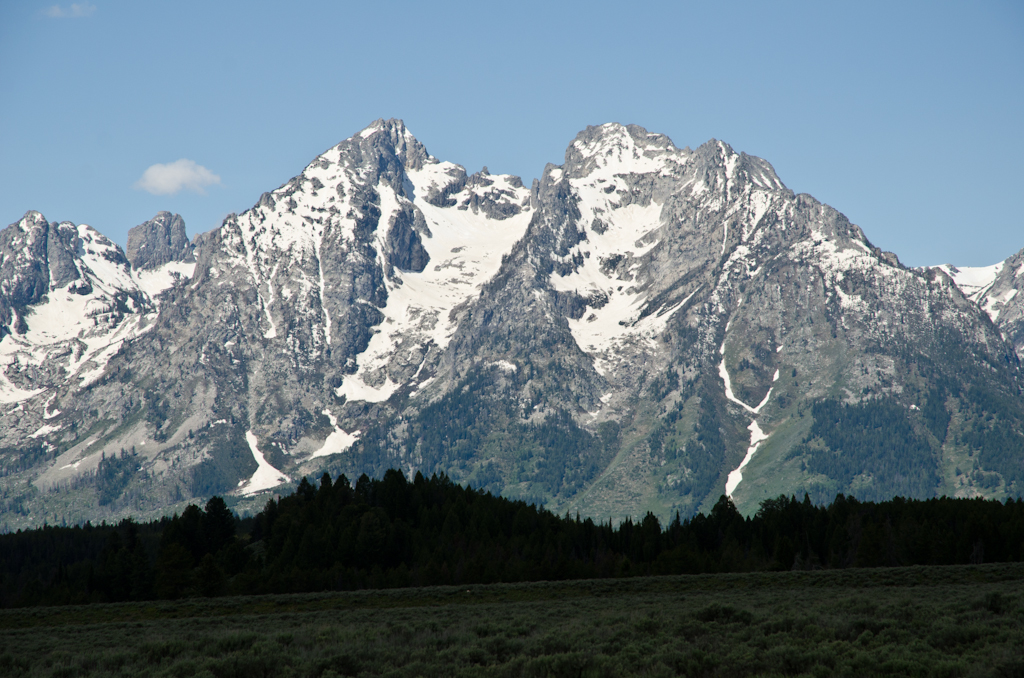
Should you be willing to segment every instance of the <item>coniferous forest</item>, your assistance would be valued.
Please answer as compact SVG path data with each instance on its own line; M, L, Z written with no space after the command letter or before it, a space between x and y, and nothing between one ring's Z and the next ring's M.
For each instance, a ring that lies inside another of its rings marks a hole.
M294 494L269 501L258 515L238 520L219 497L159 521L43 528L0 536L0 605L6 607L95 603L233 595L269 594L691 574L1024 562L1024 500L944 499L862 502L840 494L829 506L814 505L808 498L782 497L764 502L756 515L745 519L724 496L709 513L663 525L652 515L615 524L557 515L522 501L512 501L456 484L444 476L406 478L393 469L377 480L362 476L352 485L344 475L334 479L325 474L316 485L304 479Z
M444 476L406 478L392 469L380 479L321 478L318 485L303 479L294 494L269 501L259 514L239 520L219 496L163 521L57 527L0 535L0 673L20 678L96 676L203 676L207 678L382 676L1001 676L1024 676L1024 502L953 499L862 501L840 495L827 507L790 496L767 501L747 519L724 497L706 514L661 525L655 517L601 524L461 486Z

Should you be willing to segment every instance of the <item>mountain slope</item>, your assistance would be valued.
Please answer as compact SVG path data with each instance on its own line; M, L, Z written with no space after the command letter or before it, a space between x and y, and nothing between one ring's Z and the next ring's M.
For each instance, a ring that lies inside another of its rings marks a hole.
M872 499L896 495L1017 495L1023 487L1024 407L1017 356L994 325L944 272L907 270L834 209L787 189L769 164L713 140L692 151L639 127L611 124L586 129L571 143L562 166L549 165L530 190L517 177L475 173L432 157L399 120L379 121L316 158L302 173L200 240L192 277L156 295L141 294L147 324L120 344L92 382L55 379L34 395L23 389L1 418L8 525L119 514L158 514L190 498L228 492L237 509L262 505L261 493L327 469L354 477L390 468L448 474L458 481L598 517L707 510L724 491L747 513L767 497L807 491L818 501L845 492ZM132 253L174 252L162 266L191 266L171 216L162 212L133 241ZM11 274L8 327L42 299L29 273ZM37 439L24 437L42 425L40 402L55 414ZM141 264L133 271L120 264L140 291ZM16 269L36 272L38 252Z
M537 190L538 209L527 233L460 328L441 366L451 381L468 384L479 397L463 407L472 412L498 412L470 447L444 443L409 463L447 469L457 478L542 498L554 507L603 516L646 510L691 512L727 490L746 511L779 492L807 491L822 499L843 491L869 496L974 492L974 481L950 460L966 456L958 427L977 424L973 413L929 439L922 410L930 400L976 388L1014 400L1014 416L1019 415L1018 367L1010 349L947 278L917 274L871 246L859 230L833 209L787 190L768 164L711 141L695 151L676 149L667 138L630 126L608 125L587 130L569 147L563 167L548 166ZM887 422L913 421L904 441L917 455L910 472L889 473L907 450L895 449L856 474L830 469L840 454L812 434L811 404L877 400ZM414 404L402 417L412 421L410 437L377 444L381 468L398 461L404 449L422 449L432 422L415 423L423 410ZM563 422L556 446L534 440L543 427ZM941 409L967 407L958 394L942 401ZM1019 475L1012 463L999 465L1012 483ZM495 372L499 360L511 365Z
M945 265L937 267L951 276L964 293L982 308L1010 342L1015 346L1018 356L1024 356L1024 272L1024 249L1003 261L991 266L974 268Z
M28 212L23 219L0 232L0 275L3 281L0 291L0 354L4 357L0 400L13 403L28 398L28 394L74 382L80 389L100 377L107 360L127 338L137 336L155 317L152 299L140 289L120 248L87 225L49 223L37 212Z
M448 341L460 308L499 267L503 253L523 234L529 217L529 193L517 178L480 173L470 176L459 166L437 161L396 121L380 121L317 158L304 172L203 238L191 282L163 293L159 316L143 337L125 347L108 365L105 380L83 391L69 383L49 396L70 426L46 439L54 448L48 468L32 481L43 493L102 459L132 449L138 457L140 493L132 498L132 509L157 511L182 498L236 489L242 495L272 487L290 475L279 470L345 450L360 433L336 424L347 402L360 400L355 409L372 420L375 405L429 377L429 369ZM21 437L11 434L4 442L15 449Z

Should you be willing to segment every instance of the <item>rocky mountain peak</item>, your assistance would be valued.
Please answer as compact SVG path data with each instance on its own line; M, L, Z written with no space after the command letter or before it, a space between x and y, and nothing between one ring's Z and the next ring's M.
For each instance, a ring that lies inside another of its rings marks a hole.
M92 288L87 273L92 270L87 261L96 256L115 268L128 264L120 247L87 225L76 225L69 222L48 222L40 212L28 211L23 218L0 232L0 336L13 331L20 334L26 330L26 312L29 306L43 301L48 294L64 289L71 293L86 294Z
M425 148L406 127L402 120L393 118L388 120L380 119L376 120L357 134L351 139L367 143L386 153L394 154L406 169L413 170L421 169L423 165L430 157Z
M991 266L977 267L958 267L947 264L924 270L941 271L949 276L966 296L980 306L1008 340L1013 344L1020 359L1024 360L1024 249L1004 260Z
M172 262L194 262L193 247L188 238L184 221L180 215L162 211L153 218L129 230L127 242L127 257L134 270L151 270Z
M28 210L21 219L10 226L22 232L30 232L34 230L43 229L47 228L49 223L46 219L40 212L33 210Z
M751 189L763 191L788 191L770 163L761 158L734 151L730 145L717 139L712 139L698 147L692 154L689 170L695 178L691 188L697 192L707 189L724 193L727 200L735 193L742 193L749 183Z
M19 315L17 310L38 301L49 289L49 267L47 261L47 247L49 231L49 224L39 212L29 211L19 221L0 232L0 338L12 332L23 333L25 329L23 314Z
M769 164L714 139L691 151L641 127L613 123L585 129L568 146L563 166L548 165L531 191L513 176L478 172L432 157L399 119L377 121L319 155L302 172L203 237L196 265L174 260L147 270L141 258L159 250L180 252L184 226L163 212L130 237L134 272L115 246L84 225L51 224L35 213L0 234L0 303L8 303L9 328L22 324L30 330L0 340L0 434L0 468L23 470L0 476L0 489L33 505L84 506L69 521L138 510L158 512L183 498L226 493L240 510L263 503L254 495L318 473L443 472L460 482L598 517L615 519L649 509L663 517L706 509L725 491L747 513L764 498L806 491L819 502L841 491L861 497L1019 494L1024 480L1019 461L1019 365L992 323L942 275L907 270L868 243L860 229L833 208L786 188ZM89 503L89 473L123 448L138 450L124 493L103 509ZM986 282L1007 319L1024 269L1024 252ZM21 450L27 440L46 445L46 454ZM879 429L895 446L875 445Z
M28 212L23 219L0 232L0 371L0 402L16 402L53 389L81 387L100 376L108 358L119 350L121 343L143 328L145 315L153 310L153 304L132 274L129 263L120 247L86 224L48 222L39 212ZM16 428L11 435L24 437L29 431ZM36 423L30 416L18 423L23 426Z
M622 125L618 123L608 123L600 126L589 126L579 134L567 149L563 166L559 170L568 178L583 178L595 173L610 176L623 173L640 173L663 170L667 158L678 164L685 160L689 151L677 149L666 135L648 133L644 128L634 125Z

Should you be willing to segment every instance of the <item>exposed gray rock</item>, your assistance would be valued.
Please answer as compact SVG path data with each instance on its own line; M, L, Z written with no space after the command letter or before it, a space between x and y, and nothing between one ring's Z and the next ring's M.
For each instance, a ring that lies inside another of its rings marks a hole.
M395 213L390 219L390 225L387 232L386 248L389 264L403 271L422 272L429 261L429 255L422 245L419 233L427 228L423 216L415 207L403 209Z
M180 215L162 211L152 219L129 230L127 242L127 257L134 270L150 270L171 262L194 262L193 248L186 233L185 224Z
M992 280L982 288L974 290L966 289L965 293L972 297L990 317L1003 334L1015 347L1018 355L1024 361L1024 249L999 264Z
M16 449L36 431L52 453L1 487L57 487L78 477L78 519L163 512L187 499L227 492L241 509L261 507L250 439L263 457L292 479L318 473L443 472L462 482L602 518L706 510L726 490L746 513L767 497L807 491L817 500L839 491L873 497L903 486L909 495L1021 495L1024 477L979 434L995 418L965 394L1006 405L999 418L1024 421L1020 366L1011 345L943 271L911 271L867 241L861 229L831 207L787 189L769 164L713 140L692 151L634 125L589 126L569 145L563 165L549 165L528 191L517 177L476 172L434 159L398 120L380 120L316 158L302 173L195 241L195 274L164 292L157 317L145 298L109 296L113 331L125 337L85 385L67 372L93 345L88 337L60 345L60 362L25 361L6 378L21 389L44 383L47 389L0 414L0 448ZM68 298L94 298L102 290L80 251L112 261L120 255L88 232L52 226L33 213L0 234L0 317L12 329L56 286ZM825 402L883 405L912 431L902 449L923 455L909 471L897 457L852 477L815 466L815 450L843 454L809 435L816 407ZM143 470L125 497L101 511L76 471L101 455L133 446L145 450ZM129 254L136 269L182 260L184 228L163 212L130 237ZM1009 259L991 289L1001 300L1000 329L1015 338L1010 288L1021 277ZM7 525L32 523L8 514ZM24 501L46 506L43 493Z
M75 263L75 258L81 248L76 227L68 223L62 224L50 224L47 240L47 257L49 268L50 290L64 287L73 280L77 280L81 275Z
M38 302L49 289L48 239L50 226L40 213L30 211L18 222L0 231L0 338L14 331L20 334L25 331L22 320L25 307Z
M990 313L995 315L994 321L1003 333L1015 347L1019 357L1024 361L1024 249L1005 261L991 288L987 292L983 304L986 309L991 309Z

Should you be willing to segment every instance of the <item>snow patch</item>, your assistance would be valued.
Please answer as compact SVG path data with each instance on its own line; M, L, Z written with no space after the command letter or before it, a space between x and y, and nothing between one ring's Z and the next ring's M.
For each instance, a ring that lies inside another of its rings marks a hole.
M565 263L578 262L570 274L563 276L554 271L548 279L554 290L607 299L601 307L588 306L580 318L567 320L579 348L595 357L595 368L603 374L606 367L601 355L624 343L650 343L663 331L671 315L691 298L644 316L648 300L647 294L637 291L638 280L625 281L613 270L607 270L606 262L619 259L631 273L643 263L642 259L661 242L655 233L661 226L662 204L653 201L646 205L633 204L619 206L616 192L606 190L621 184L622 179L603 170L570 182L577 195L582 224L587 230L586 240L578 244L560 259ZM623 169L617 151L601 142L597 147L587 146L588 152L604 159L598 164L604 168ZM648 158L635 167L636 158L631 155L630 171L661 168L661 164ZM628 135L623 127L615 138L626 139ZM598 218L604 224L604 229L591 227ZM631 138L626 145L633 148Z
M42 437L50 433L60 430L61 426L55 425L44 424L32 434L29 435L29 437L34 439Z
M279 471L266 461L263 454L259 450L257 446L258 440L251 430L246 432L245 436L252 454L258 465L258 469L254 473L247 481L243 481L245 487L241 491L241 495L252 495L290 481L288 476Z
M589 141L575 141L574 146L584 158L594 158L598 169L590 174L605 176L621 173L660 173L670 161L682 156L683 152L670 146L658 146L651 144L638 145L624 126L617 123L608 123L601 126L601 133ZM559 179L562 171L557 170Z
M46 390L42 388L31 390L25 390L18 387L11 383L4 372L10 363L0 364L0 403L7 404L19 403L28 400Z
M114 243L86 224L74 226L80 240L76 263L83 276L65 288L50 290L43 302L33 305L24 316L29 331L22 335L6 335L0 343L0 402L19 402L40 394L45 389L22 389L11 383L10 374L45 365L63 371L63 380L84 388L102 376L109 359L119 351L123 343L149 331L156 316L147 302L138 303L140 292L156 306L162 293L177 281L192 275L195 265L173 262L150 271L132 271Z
M345 396L349 401L386 402L398 389L401 385L394 382L390 376L386 377L382 384L376 387L366 382L364 376L358 372L344 378L343 383L335 389L335 394L340 397Z
M1017 295L1018 290L1014 288L1007 291L1000 296L992 296L984 299L983 308L994 324L997 320L1003 308Z
M993 265L984 267L957 267L947 264L936 267L948 274L965 295L973 301L979 302L994 283L997 277L1004 267L1005 261Z
M725 392L727 399L734 403L739 405L752 414L758 414L769 400L774 387L770 387L763 400L755 407L751 407L736 397L733 391L730 377L726 367L725 358L725 343L724 340L720 350L722 357L719 366L719 374L723 381L725 386ZM779 371L777 369L772 382L778 379Z
M158 297L165 291L171 288L177 282L181 280L188 280L192 278L196 266L195 262L190 263L180 262L169 262L159 267L148 270L134 270L131 275L139 289L156 302Z
M0 343L0 363L4 371L48 363L59 362L66 372L68 380L78 378L80 388L96 380L102 374L107 362L120 348L124 341L136 337L147 329L142 325L144 318L139 314L120 315L114 297L116 288L109 292L103 289L95 279L89 279L93 289L88 295L73 294L62 290L55 290L48 295L46 302L34 305L26 319L29 329L24 335L6 335ZM37 394L42 389L30 392L8 386L10 382L5 375L0 381L0 400L11 402L25 399L26 393ZM133 286L129 280L127 290Z
M360 436L360 431L349 433L337 426L337 419L328 409L322 411L329 419L334 431L328 435L320 449L319 449L312 454L312 458L321 457L344 452L348 449L357 441Z
M727 496L732 497L736 489L743 478L742 472L752 459L761 443L769 437L760 428L756 421L752 421L750 425L747 427L750 432L750 444L746 454L739 466L728 475L725 490Z
M346 377L335 393L354 401L381 402L389 399L402 384L393 381L389 367L398 350L410 364L422 363L430 351L445 349L454 334L458 322L451 314L456 307L479 294L484 284L498 272L503 257L524 234L532 215L528 210L502 220L491 219L483 213L435 206L424 200L430 188L436 187L446 176L436 164L428 164L421 170L406 172L416 196L413 204L423 215L431 236L422 238L422 244L429 256L429 262L422 272L400 271L401 283L389 279L387 303L380 311L386 316L377 327L365 351L359 355L357 372ZM409 202L388 186L382 184L378 189L381 199L381 226L378 230L379 246L382 252L388 216ZM528 197L529 189L512 187L504 175L490 175L490 179L515 191L515 200L520 202ZM456 167L443 162L440 167Z

